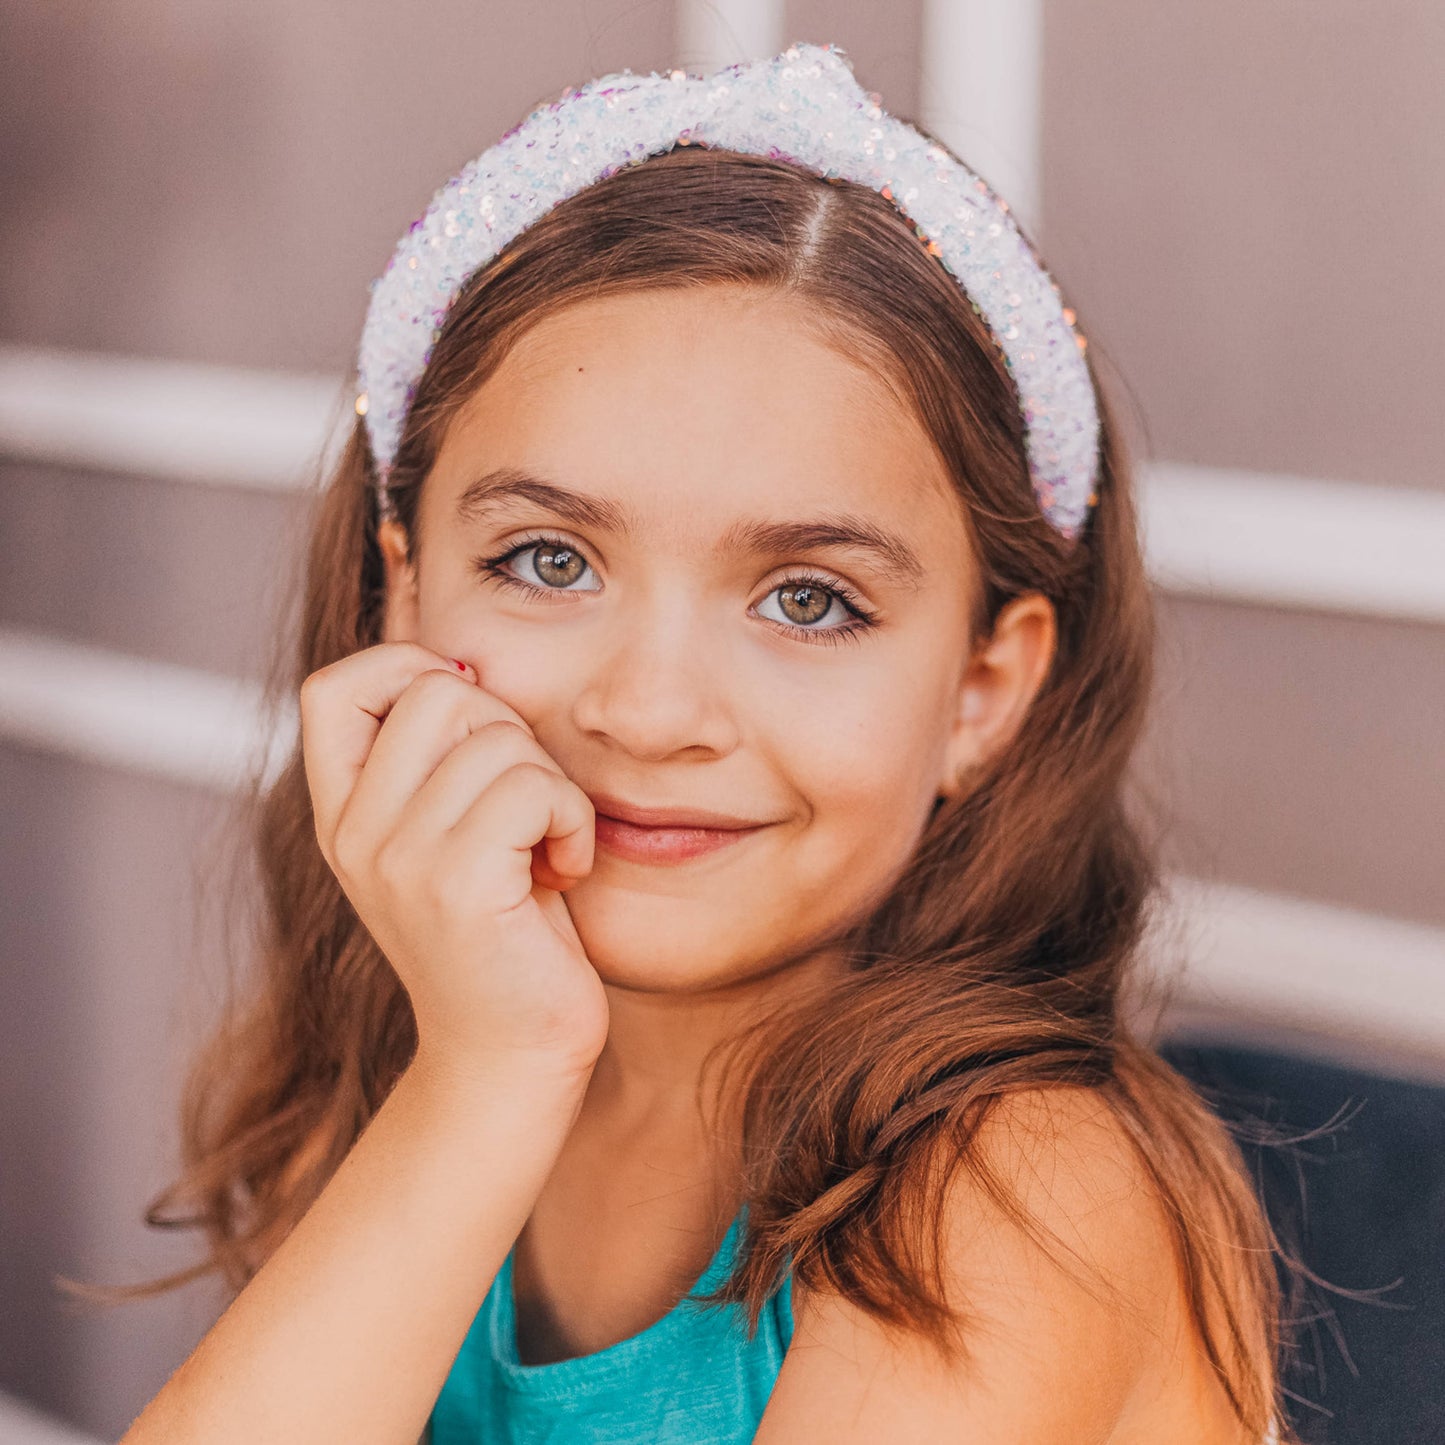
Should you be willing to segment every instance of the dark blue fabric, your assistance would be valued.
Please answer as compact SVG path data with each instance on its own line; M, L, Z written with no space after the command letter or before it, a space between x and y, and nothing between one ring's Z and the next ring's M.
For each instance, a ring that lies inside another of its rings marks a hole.
M1294 1349L1281 1364L1288 1420L1306 1445L1445 1445L1445 1089L1268 1050L1175 1040L1161 1046L1162 1056L1190 1080L1233 1131L1273 1226L1284 1247L1327 1284L1304 1286ZM791 1294L786 1287L769 1305L754 1341L746 1341L740 1312L697 1311L687 1301L646 1331L597 1354L535 1367L517 1363L509 1257L471 1328L432 1414L434 1445L649 1441L723 1445L751 1440L792 1334ZM1250 1127L1297 1134L1323 1128L1335 1124L1323 1136L1288 1147L1250 1142ZM730 1265L741 1215L698 1284L711 1289ZM1376 1292L1373 1300L1344 1299L1326 1286ZM1298 1285L1283 1264L1277 1266L1287 1301Z
M1445 1087L1410 1082L1282 1053L1223 1044L1170 1041L1159 1052L1195 1084L1222 1120L1246 1126L1257 1120L1293 1134L1319 1128L1341 1115L1334 1128L1322 1137L1288 1147L1250 1143L1241 1130L1233 1131L1254 1176L1258 1192L1282 1246L1332 1286L1379 1292L1362 1303L1309 1283L1297 1308L1312 1318L1296 1326L1296 1350L1283 1361L1287 1415L1306 1445L1441 1445L1445 1440ZM1277 1268L1287 1298L1294 1276L1280 1263Z

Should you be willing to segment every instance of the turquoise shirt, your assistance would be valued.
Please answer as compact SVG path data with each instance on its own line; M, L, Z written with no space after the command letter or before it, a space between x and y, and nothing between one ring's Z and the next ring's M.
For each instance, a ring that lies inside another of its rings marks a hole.
M747 1340L745 1311L738 1305L704 1307L687 1298L644 1331L594 1353L538 1366L519 1363L509 1252L471 1326L434 1407L431 1419L433 1445L638 1445L743 1445L753 1439L794 1331L789 1277L764 1307L754 1339ZM717 1287L729 1273L746 1212L739 1213L690 1295Z

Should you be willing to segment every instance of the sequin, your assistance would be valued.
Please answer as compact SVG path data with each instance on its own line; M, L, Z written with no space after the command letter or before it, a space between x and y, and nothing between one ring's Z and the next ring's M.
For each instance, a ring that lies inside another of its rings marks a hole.
M1015 224L1008 203L943 147L884 110L879 93L862 91L842 47L798 42L770 59L731 64L705 76L678 69L640 76L625 69L563 90L555 101L537 108L443 186L401 240L381 277L372 282L358 359L357 414L364 417L377 469L381 513L391 511L386 484L413 395L451 304L470 277L559 202L610 174L683 143L785 159L830 180L846 179L873 188L907 218L926 247L956 280L993 335L1018 390L1033 493L1046 519L1066 538L1076 537L1096 499L1099 429L1097 401L1075 315Z

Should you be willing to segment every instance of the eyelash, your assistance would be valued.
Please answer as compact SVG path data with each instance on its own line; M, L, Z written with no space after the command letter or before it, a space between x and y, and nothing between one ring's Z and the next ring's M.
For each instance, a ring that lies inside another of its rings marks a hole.
M837 597L851 616L851 620L840 626L818 629L796 624L779 623L770 618L762 619L810 643L832 644L859 641L863 632L877 625L878 614L867 608L855 592L839 579L824 574L802 573L781 579L771 591L790 585L818 586ZM518 591L525 595L551 598L570 589L540 588L504 570L505 564L530 549L545 545L585 554L571 542L553 535L533 534L502 553L489 557L477 557L472 560L472 569L477 573L491 578L497 585Z

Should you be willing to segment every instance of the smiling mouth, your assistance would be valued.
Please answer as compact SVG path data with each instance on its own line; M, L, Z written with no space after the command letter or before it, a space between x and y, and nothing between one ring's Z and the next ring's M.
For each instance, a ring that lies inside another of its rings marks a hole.
M595 816L595 834L597 844L618 856L643 863L660 864L680 863L701 855L714 852L752 836L770 825L723 829L688 825L647 826L623 821L599 812Z

